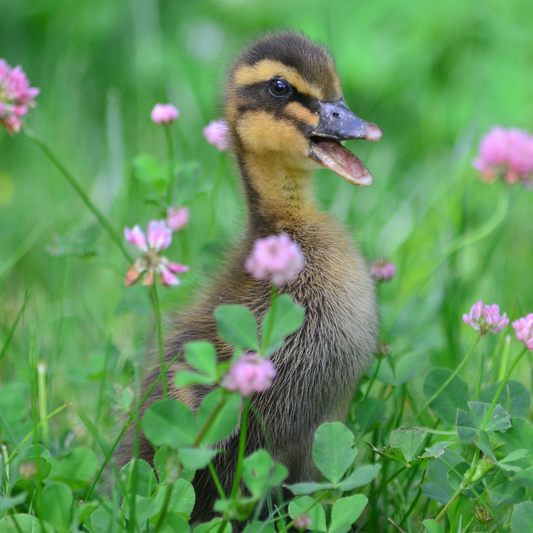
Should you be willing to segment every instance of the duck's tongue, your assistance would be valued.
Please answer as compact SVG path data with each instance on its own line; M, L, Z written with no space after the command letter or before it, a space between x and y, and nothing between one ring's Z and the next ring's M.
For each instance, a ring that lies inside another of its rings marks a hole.
M310 150L311 156L324 166L330 169L351 183L356 185L365 186L372 184L373 178L371 174L358 157L337 142L325 138L319 140L315 137L310 143Z

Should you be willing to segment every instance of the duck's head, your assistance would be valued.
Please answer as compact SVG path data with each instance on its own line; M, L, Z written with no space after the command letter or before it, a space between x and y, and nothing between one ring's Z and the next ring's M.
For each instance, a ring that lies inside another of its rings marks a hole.
M322 164L355 185L371 185L372 177L359 158L341 145L341 141L351 139L380 140L382 135L380 128L359 118L349 109L344 101L339 78L332 59L326 49L300 34L292 33L271 34L256 41L239 56L230 72L226 95L226 114L237 153L270 158L296 169L309 170Z

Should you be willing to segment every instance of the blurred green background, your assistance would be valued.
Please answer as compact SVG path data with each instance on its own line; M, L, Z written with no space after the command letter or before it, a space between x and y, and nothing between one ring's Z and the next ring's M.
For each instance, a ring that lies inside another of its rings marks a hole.
M178 236L167 254L192 266L181 287L164 292L166 316L180 307L211 275L214 257L235 237L242 218L242 203L231 157L226 160L213 240L209 237L210 193L224 157L204 141L202 129L211 119L221 117L220 95L226 66L240 48L261 32L283 28L299 30L329 46L336 59L348 104L356 114L383 127L384 139L379 143L352 142L351 146L376 177L372 187L357 189L327 170L316 172L316 192L324 208L347 225L368 258L387 256L397 264L398 276L380 289L383 336L397 354L406 350L426 353L431 365L455 366L475 337L460 317L480 298L518 317L533 311L533 193L518 185L509 191L502 183L481 183L471 165L481 135L495 124L533 129L533 4L530 0L440 1L223 0L183 1L130 0L0 0L0 55L13 66L21 63L33 86L43 90L27 123L70 169L120 233L125 225L144 224L158 212L143 201L149 192L133 171L132 160L144 153L166 162L165 133L149 119L156 102L173 102L182 116L172 129L178 158L198 174L204 193L190 205L192 217L189 228ZM92 216L61 175L23 133L12 137L0 130L0 346L4 342L28 287L36 288L4 361L0 361L1 383L27 375L28 346L34 337L38 353L52 373L50 406L74 400L78 409L96 407L107 343L111 337L112 382L126 384L132 373L131 362L145 364L154 333L148 300L142 288L124 289L122 283L127 264L108 238L92 226ZM454 239L482 227L493 215L508 192L511 206L503 222L487 236L453 254L446 253ZM122 389L108 387L107 405L114 404ZM62 253L78 241L83 258ZM71 409L70 427L85 431ZM520 378L531 386L530 364Z

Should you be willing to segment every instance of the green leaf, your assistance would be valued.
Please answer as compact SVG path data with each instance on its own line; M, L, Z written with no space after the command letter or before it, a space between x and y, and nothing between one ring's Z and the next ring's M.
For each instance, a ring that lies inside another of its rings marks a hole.
M26 493L21 493L13 497L0 497L0 512L3 512L22 503L26 501L28 494Z
M368 502L368 498L363 495L359 494L357 495L341 498L335 502L332 511L332 515L331 524L329 528L329 533L346 533L350 531L351 527L360 516Z
M206 467L213 458L218 452L217 450L213 450L206 448L179 448L180 456L180 460L185 468L192 470L198 470Z
M427 519L423 521L423 524L426 529L426 533L444 533L443 529L439 523L432 519Z
M244 460L243 465L242 477L248 488L253 496L258 499L270 489L281 484L284 479L288 476L288 470L283 465L276 465L270 455L264 450L258 450Z
M354 436L347 427L338 422L322 424L318 429L315 435L315 441L313 451L313 458L318 468L325 477L334 484L338 483L348 469L352 464L357 454L357 450L354 446Z
M72 489L76 490L86 485L95 474L98 467L98 460L91 450L83 448L76 448L58 460L52 460L52 467L50 479L64 482L69 485Z
M210 385L216 383L216 379L204 374L187 370L182 370L175 376L175 383L176 387L181 388L199 384Z
M149 156L141 155L136 158L133 162L134 173L137 179L142 182L154 187L159 193L164 192L166 185L168 173L166 166L161 165L157 160Z
M183 479L178 479L173 487L171 496L167 510L174 513L180 513L190 518L195 502L195 493L191 483ZM155 500L158 506L158 510L161 511L166 494L167 485L160 486L156 495Z
M381 468L381 464L377 464L373 465L366 465L357 469L344 480L338 484L338 488L343 491L350 491L357 487L363 486L368 484L376 478Z
M217 324L218 332L222 340L236 347L255 351L259 351L258 332L256 319L253 313L247 307L236 305L222 305L215 310L214 314Z
M399 448L402 452L407 462L411 461L418 453L420 451L428 433L427 428L416 428L418 429L406 430L393 430L390 435L390 445L395 448Z
M275 304L275 311L271 307L264 317L262 323L262 329L263 335L266 330L267 324L269 324L274 311L274 322L270 331L269 345L265 355L270 355L278 348L282 346L284 337L297 331L303 324L305 317L305 309L296 303L289 294L284 294L277 297Z
M441 457L429 463L427 471L428 483L423 484L422 489L425 495L446 505L455 491L450 484L448 477L448 472L453 469L458 467L462 469L468 468L468 463L458 454L446 448Z
M54 483L45 487L42 493L42 518L49 523L59 532L63 532L70 531L73 499L72 490L66 485L62 483Z
M158 529L159 533L187 533L190 531L190 527L187 521L183 517L178 514L171 512L167 512L163 521L163 523L159 530ZM156 524L158 521L160 513L158 513L151 518L151 524ZM145 531L144 529L141 531Z
M108 533L114 529L120 531L120 526L125 527L125 522L120 513L115 510L115 517L113 518L114 511L111 507L111 505L108 500L103 504L101 504L91 515L89 519L93 533ZM112 520L116 522L112 524Z
M188 363L194 368L200 372L210 377L215 381L218 377L217 368L217 356L215 348L211 343L203 341L184 343L185 358Z
M481 430L477 433L479 433L479 438L476 442L476 446L488 457L493 461L496 461L496 457L491 443L490 438L487 432Z
M398 448L390 447L386 447L379 449L374 446L370 443L366 442L367 445L371 447L373 451L383 457L403 464L409 466L404 456L402 451Z
M493 437L496 442L502 443L505 445L497 450L500 451L507 455L513 451L521 449L526 449L530 452L530 456L533 456L533 428L529 422L521 418L512 418L511 421L512 427L505 432L501 433L495 433Z
M428 360L426 354L420 353L411 353L402 357L398 362L396 366L395 373L396 377L394 385L398 387L423 371L427 365Z
M507 381L498 398L496 403L501 405L505 410L509 412L512 417L517 417L526 418L529 412L531 401L531 394L523 384L516 381L511 380ZM501 382L490 385L482 390L479 396L479 401L491 403L501 383Z
M370 397L357 404L354 410L355 419L361 430L361 435L364 435L379 425L387 420L386 416L387 405L381 400Z
M215 518L207 523L200 524L195 528L194 533L219 533L219 529L221 524L222 524L223 520L222 518ZM232 533L231 523L227 522L222 533Z
M396 382L396 378L393 371L392 367L387 359L377 359L376 357L373 361L368 369L367 368L366 374L371 380L377 372L376 380L381 382L387 384L394 386Z
M453 442L444 441L439 441L429 448L428 447L422 457L426 458L436 459L444 454L445 449L450 446L456 443Z
M379 363L379 370L376 377L377 381L398 387L416 375L423 371L427 364L427 358L425 354L417 353L411 353L402 357L396 364L396 368L393 369L388 359L374 360L372 364L366 372L367 376L372 379L376 373Z
M144 415L142 421L143 430L146 436L151 443L157 446L167 445L175 449L182 447L191 447L197 436L197 427L196 420L193 414L186 405L174 399L169 398L158 401L151 405Z
M531 466L518 473L513 477L513 482L518 485L525 488L533 489L533 466Z
M157 482L153 470L146 461L139 459L137 463L136 482L134 488L132 485L133 481L130 474L133 465L133 461L131 461L124 466L120 471L117 481L117 485L120 493L124 496L133 493L145 497L150 497L157 485Z
M515 507L512 518L511 523L511 529L513 533L531 533L533 521L533 502L523 502Z
M26 514L18 514L11 516L7 516L0 520L0 533L43 533L43 529L41 527L40 520L34 516ZM54 528L46 522L44 522L44 533L55 533Z
M449 502L454 492L451 488L450 492L435 482L428 482L422 484L422 490L423 494L429 498L439 502L445 505Z
M315 500L309 496L300 496L289 503L289 514L293 520L302 515L306 515L310 517L311 521L311 531L326 532L327 530L324 509L320 504L315 504Z
M214 419L210 424L201 442L201 446L208 446L219 442L232 434L236 429L240 419L240 407L242 399L239 393L235 393L229 394L217 388L206 396L202 402L198 410L197 417L198 426L201 430L208 421L211 415L219 403L225 397L225 402Z
M459 441L464 444L469 444L475 440L478 434L477 425L472 418L467 412L462 409L458 409L457 414L456 427Z
M175 450L167 446L163 446L155 453L154 460L154 464L160 484L164 482L169 476L174 480L178 472L180 478L190 482L192 482L195 475L195 471L185 469L180 466L179 454L178 450Z
M320 490L328 490L334 488L334 484L330 483L325 483L309 482L307 483L299 483L291 485L285 485L288 489L292 491L296 495L305 495L312 494Z
M468 402L468 405L472 414L473 419L478 429L483 429L488 433L492 433L496 431L502 431L511 427L510 420L510 415L504 411L501 405L495 405L485 428L483 426L484 421L490 409L490 404L482 402Z
M153 499L135 495L135 519L139 529L143 528L147 521L151 519L158 511L158 507L156 503ZM128 496L123 499L121 508L128 520L132 520L131 513L132 515L130 508L131 498Z
M467 402L469 394L468 390L468 386L464 380L457 375L453 379L430 405L431 409L448 424L455 424L457 409L467 410ZM423 392L426 399L430 399L441 387L452 374L452 371L446 368L433 369L426 377L423 386Z
M530 453L527 451L529 450L521 449L512 452L499 461L495 461L498 466L506 471L519 472L523 470L521 466L513 465L507 463L519 462ZM515 481L516 476L512 479Z
M508 474L499 468L491 481L487 486L487 492L489 493L493 506L506 505L513 505L518 504L526 499L526 492L524 488L511 480Z

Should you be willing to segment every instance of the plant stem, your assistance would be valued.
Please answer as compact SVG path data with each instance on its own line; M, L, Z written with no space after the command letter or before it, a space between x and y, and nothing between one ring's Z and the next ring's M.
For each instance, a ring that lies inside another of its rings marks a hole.
M492 401L489 409L484 419L483 424L481 429L484 430L488 423L493 410L498 400L500 394L513 371L521 359L527 351L527 347L523 349L523 350L512 363L504 378L501 382L495 395Z
M475 342L470 350L461 362L450 376L434 395L421 406L411 420L412 421L419 417L422 412L438 397L449 384L458 374L474 351L482 337L478 336Z
M218 173L215 182L211 196L211 213L209 225L209 240L214 240L215 236L215 230L217 214L217 207L220 188L225 168L226 154L222 153L220 156Z
M165 361L163 341L162 334L162 328L160 308L157 286L157 282L155 280L152 286L152 299L156 323L158 342L160 365L161 372L160 377L162 381L163 394L164 398L168 398L167 382L166 378Z
M241 427L239 445L238 458L234 482L230 495L230 499L235 499L237 495L238 490L242 471L242 464L244 457L246 444L248 415L250 407L250 398L246 397L244 403L242 416L241 423Z
M503 382L507 366L510 349L510 338L511 337L507 336L505 342L498 372L498 376L497 380Z
M464 489L465 488L461 485L441 511L437 516L435 519L438 522L444 517L450 507L461 495Z
M378 358L377 361L378 361L375 373L374 374L368 387L364 397L363 400L367 398L374 384L379 373L380 368L381 364L382 358Z
M224 405L225 401L220 401L217 405L213 411L195 440L192 447L195 448L199 446L205 435L205 434L212 423L215 419L223 405Z
M75 190L78 195L102 225L112 240L116 245L129 263L133 261L131 257L123 246L121 237L115 231L105 216L94 205L73 176L62 164L55 156L44 142L32 131L25 126L24 131L29 138L40 148Z
M163 525L172 494L173 486L174 488L174 483L170 483L166 489L165 496L161 510L153 533L157 533Z
M1 352L0 353L0 361L2 360L12 339L13 336L21 317L25 310L30 298L32 295L35 288L31 288L30 290L26 290L23 303L8 334L5 342Z
M46 368L43 362L39 361L37 364L37 382L39 406L39 419L43 429L43 441L46 447L48 446L49 438L49 428L47 416L47 406L46 383Z
M169 168L168 181L166 193L166 200L167 204L170 204L172 200L172 196L174 181L174 169L175 157L171 134L170 129L170 125L166 125L164 127L167 144L169 160Z
M222 486L220 481L213 464L211 460L208 465L209 470L218 492L221 499L226 499L226 497Z
M369 500L371 499L382 491L384 487L406 470L407 468L406 466L402 466L400 469L395 472L388 478L376 489L369 495Z

